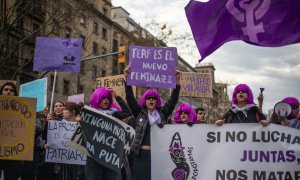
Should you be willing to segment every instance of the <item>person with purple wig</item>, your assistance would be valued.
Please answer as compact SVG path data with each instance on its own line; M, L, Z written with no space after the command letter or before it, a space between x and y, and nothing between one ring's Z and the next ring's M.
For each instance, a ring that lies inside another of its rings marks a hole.
M184 103L177 107L174 117L174 123L177 124L187 124L188 126L192 126L192 125L197 123L197 117L196 113L193 108L193 107L188 104Z
M265 116L260 110L258 106L254 103L253 98L253 94L251 90L248 85L244 84L240 84L235 87L232 97L232 105L231 109L224 114L221 120L216 120L215 124L220 126L225 123L259 123L263 125L264 126L268 125L268 121L267 121Z
M166 124L168 118L171 114L175 107L178 101L180 88L179 81L179 76L180 72L176 69L177 80L177 84L175 89L173 89L169 100L163 105L161 97L157 90L152 88L146 91L140 99L138 103L134 96L133 91L131 86L126 85L125 89L126 95L126 99L128 104L131 109L136 121L135 120L135 125L136 135L133 143L131 147L131 152L135 154L133 165L134 171L134 179L139 180L151 180L151 157L150 134L150 126L157 125L161 128ZM129 71L130 67L127 67L124 72L126 78Z
M93 93L90 98L90 106L108 115L110 115L119 119L122 120L127 117L131 115L129 111L128 105L124 105L124 100L120 97L116 95L112 88L100 87L93 92ZM87 159L85 169L86 172L85 177L86 180L117 180L120 178L117 172L116 172L111 169L106 167L99 164L93 159L87 155ZM120 111L120 107L113 103L113 96L114 96L118 103L121 105L122 111Z
M299 106L300 104L298 99L294 97L288 97L284 98L281 102L283 102L287 103L291 106L292 110L290 114L289 114L287 118L288 120L288 126L293 128L300 129L300 115Z

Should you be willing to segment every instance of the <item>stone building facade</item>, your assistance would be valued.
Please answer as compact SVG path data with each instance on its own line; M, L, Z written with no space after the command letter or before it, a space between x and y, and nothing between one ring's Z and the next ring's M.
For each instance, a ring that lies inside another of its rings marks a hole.
M110 0L39 0L32 0L33 10L17 22L15 31L12 31L10 38L13 40L28 36L18 49L18 54L15 60L12 60L11 72L15 72L13 79L17 80L18 84L22 84L37 78L48 77L48 104L50 104L52 85L54 81L54 74L50 72L32 72L34 50L35 46L35 38L38 36L55 37L76 38L83 38L83 45L82 58L97 56L119 51L117 47L125 45L127 48L131 45L152 46L160 46L167 47L167 45L155 37L132 19L127 11L121 7L113 7ZM96 87L96 78L114 75L121 74L128 63L118 63L118 56L114 55L81 62L81 73L74 73L58 72L57 75L54 100L65 100L70 95L85 93L85 102L88 103L90 95ZM204 107L208 113L208 118L211 122L220 116L227 108L229 103L226 84L215 83L213 77L213 99L205 98L193 98L181 97L178 103L188 103L196 107ZM178 66L179 70L187 72L209 72L214 74L214 69L213 65L199 65L195 67L190 66L185 60L178 56ZM166 100L169 96L169 90L159 89L159 91ZM145 90L145 88L138 88L136 95L138 99ZM16 0L14 1L24 3L29 1Z

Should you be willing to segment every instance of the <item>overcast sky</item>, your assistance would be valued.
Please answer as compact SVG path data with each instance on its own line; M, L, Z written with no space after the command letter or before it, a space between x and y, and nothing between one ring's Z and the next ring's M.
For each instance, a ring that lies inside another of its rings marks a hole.
M255 46L247 44L241 41L233 41L225 44L201 62L205 63L212 62L216 69L215 74L215 78L217 82L229 82L233 84L229 89L230 95L234 86L240 83L247 83L251 88L256 98L259 92L259 87L265 87L263 108L265 113L269 109L273 108L275 104L285 97L290 96L297 97L300 101L300 45L293 45L277 48L268 48ZM154 18L158 23L171 25L173 33L191 32L190 28L185 15L184 8L189 1L185 0L112 0L113 6L121 6L130 13L130 17L143 26L149 21L149 18ZM200 56L193 42L192 43L195 52L192 57L185 54L180 55L193 66L195 66Z

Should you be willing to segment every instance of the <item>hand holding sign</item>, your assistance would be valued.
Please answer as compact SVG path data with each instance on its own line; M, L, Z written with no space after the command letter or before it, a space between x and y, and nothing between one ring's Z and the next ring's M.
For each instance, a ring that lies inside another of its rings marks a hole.
M166 48L152 47L134 46L130 46L129 62L131 68L129 73L127 68L125 73L128 73L127 79L128 85L131 85L147 87L168 88L176 88L176 77L174 73L177 63L177 53L176 48Z

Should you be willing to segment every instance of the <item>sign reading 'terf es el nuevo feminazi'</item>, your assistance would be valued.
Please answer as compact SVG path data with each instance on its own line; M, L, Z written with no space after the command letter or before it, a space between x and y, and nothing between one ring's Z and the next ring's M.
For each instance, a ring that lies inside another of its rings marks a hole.
M128 85L131 85L147 87L168 88L176 88L176 74L175 76L177 61L177 52L176 48L147 47L141 46L132 46L128 49L130 50L129 56L129 60L130 72L127 78Z

